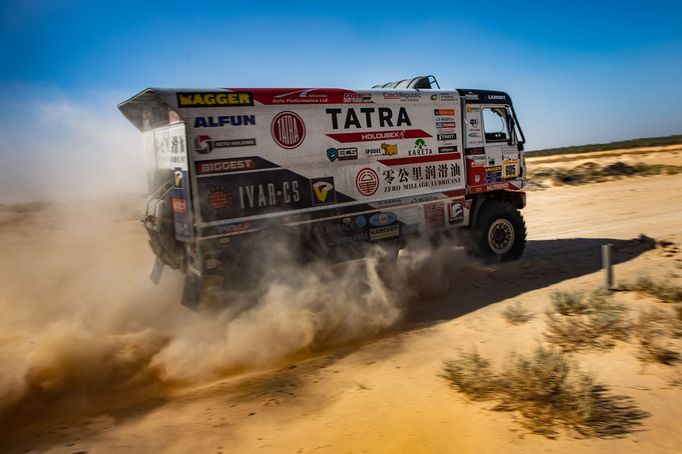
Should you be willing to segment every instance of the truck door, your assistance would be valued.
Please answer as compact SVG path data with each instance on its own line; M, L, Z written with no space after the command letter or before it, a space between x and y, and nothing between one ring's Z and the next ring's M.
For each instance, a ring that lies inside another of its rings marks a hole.
M466 109L466 147L468 174L468 186L475 186L498 183L519 177L520 169L519 152L515 142L514 130L511 126L511 113L508 106L499 104L491 105L479 104L467 104Z

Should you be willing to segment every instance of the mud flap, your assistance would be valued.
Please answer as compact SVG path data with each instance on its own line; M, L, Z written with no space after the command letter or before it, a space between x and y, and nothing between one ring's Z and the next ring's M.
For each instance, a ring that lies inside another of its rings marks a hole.
M164 267L164 263L162 262L160 258L157 257L149 277L152 282L156 285L158 285L160 281L163 271Z
M185 279L181 304L193 310L197 310L200 302L202 278L190 272L186 274Z

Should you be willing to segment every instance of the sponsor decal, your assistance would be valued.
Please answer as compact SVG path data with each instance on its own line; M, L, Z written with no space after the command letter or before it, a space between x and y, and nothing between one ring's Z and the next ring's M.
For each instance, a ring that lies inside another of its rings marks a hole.
M498 182L502 180L502 166L491 166L489 167L485 167L485 183L493 183Z
M454 116L455 114L455 110L453 109L434 109L434 115L437 116Z
M256 138L221 140L212 140L210 136L206 135L200 135L195 138L195 151L200 154L208 154L216 148L225 148L247 146L256 146Z
M387 213L377 213L371 216L369 220L370 225L377 227L380 227L392 224L397 220L397 215L388 211Z
M256 88L247 90L253 94L255 101L265 105L299 105L322 104L361 103L371 103L371 94L367 93L358 93L343 89L317 88Z
M353 160L357 159L358 155L358 149L354 147L349 147L345 148L331 148L327 149L327 155L328 159L332 162L337 159L341 161L346 160Z
M397 140L423 138L431 137L431 135L420 129L411 129L409 130L387 131L355 132L351 133L337 133L327 134L327 136L339 142L344 143L374 141Z
M253 97L251 93L245 92L177 92L177 103L179 108L218 107L253 106Z
M417 91L413 92L387 92L383 93L383 99L398 99L402 101L418 101L421 97L421 93Z
M406 157L402 158L386 159L379 159L378 162L387 166L398 166L409 165L442 161L446 161L457 160L461 158L461 155L459 153L455 155L449 154L445 155L437 154L424 156Z
M289 92L276 95L272 97L272 104L305 104L324 103L328 103L329 101L327 93L320 91L320 89L300 89Z
M256 119L255 115L234 115L232 116L219 116L199 117L195 117L194 122L194 128L224 127L225 126L241 126L256 125Z
M408 150L408 156L421 156L434 154L431 148L427 146L426 142L422 138L415 140L415 148Z
M173 212L182 214L187 213L187 201L184 199L176 198L172 198L172 204Z
M343 94L343 102L346 103L367 102L371 102L372 97L371 93L364 93L348 92Z
M360 229L364 228L367 222L366 218L364 216L360 215L355 218L355 222L356 226Z
M250 223L243 222L243 223L232 224L222 227L219 228L219 233L225 233L223 234L232 233L236 233L245 231L249 229L250 227Z
M456 201L450 201L448 205L448 220L449 224L457 224L462 223L464 218L464 214L462 202Z
M293 202L299 202L301 198L299 182L296 180L291 181L280 181L279 184L272 183L264 184L256 184L240 186L238 188L240 206L241 210L267 208L284 204L289 204Z
M454 122L436 122L436 128L440 129L449 128L454 128L456 127L456 123Z
M500 182L502 183L490 184L483 185L476 187L472 187L471 190L474 193L488 192L493 191L510 189L511 190L517 190L518 188L513 184L509 182Z
M395 237L399 236L399 225L394 225L390 226L386 226L372 229L369 230L369 238L371 241L378 240Z
M438 149L438 153L452 153L457 152L457 146L439 146Z
M479 127L479 119L477 118L470 118L468 121L468 122L472 129L478 129Z
M334 177L323 177L319 178L311 178L312 201L313 205L321 205L335 203L336 201L336 197L334 185Z
M174 173L174 186L177 188L182 188L183 176L183 172L180 170L175 170Z
M438 116L440 117L436 117L435 120L437 122L452 122L456 121L456 119L455 117L447 116Z
M231 194L227 192L225 188L221 186L211 188L209 195L209 203L210 207L217 211L224 210L230 207L232 203L232 199Z
M481 155L485 154L485 152L484 148L480 147L475 147L473 148L466 148L465 153L465 155L469 156L472 155Z
M441 229L445 226L445 211L443 202L437 202L433 203L423 204L425 223L426 227L431 231Z
M503 162L503 175L504 179L510 179L518 177L519 173L519 162Z
M485 167L486 163L486 159L484 155L474 155L470 157L467 157L467 162L470 163L471 168L472 167Z
M376 172L369 168L362 168L356 176L356 187L360 193L365 196L370 196L374 194L377 190L379 185L379 178Z
M329 108L325 110L326 114L330 116L332 129L348 129L355 128L359 129L364 128L381 127L379 128L390 127L411 126L412 123L404 107L400 107L395 116L395 109L383 107L378 108L370 107L357 108Z
M415 189L427 187L434 187L461 184L462 169L459 163L448 163L442 162L437 164L415 165L407 168L403 167L397 169L391 168L382 171L382 177L386 184L382 192L388 193ZM452 157L432 156L442 160L446 158L451 161ZM416 159L414 158L404 158L407 159Z
M492 101L504 101L508 98L504 95L492 94L487 94L486 97L487 100Z
M301 117L296 113L289 111L284 111L275 116L271 124L271 134L275 142L281 147L287 149L293 149L298 147L304 140L306 132L304 123Z
M430 99L435 101L439 100L446 101L453 101L456 99L454 94L452 93L440 93L438 94L432 94L430 98Z
M480 130L476 131L470 132L467 135L467 145L470 146L478 146L483 144L483 139Z
M396 144L392 144L382 143L380 148L373 148L365 149L365 152L368 157L377 156L394 156L398 155L398 148Z
M437 134L437 140L440 141L456 140L457 136L456 137L456 133L448 133L444 134Z
M468 101L478 101L479 99L479 95L475 93L470 92L465 94L465 100Z
M234 172L238 171L251 170L258 168L256 161L252 158L233 158L231 159L223 159L207 161L200 161L195 163L196 171L197 175L206 175L210 174Z

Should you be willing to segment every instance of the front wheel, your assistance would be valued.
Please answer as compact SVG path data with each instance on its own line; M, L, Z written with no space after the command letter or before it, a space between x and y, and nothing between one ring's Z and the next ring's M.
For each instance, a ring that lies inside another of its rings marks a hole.
M490 259L498 261L507 261L519 259L525 249L526 239L526 228L524 220L518 209L508 202L500 200L493 200L486 203L479 214L472 233L475 250L479 256L485 259Z

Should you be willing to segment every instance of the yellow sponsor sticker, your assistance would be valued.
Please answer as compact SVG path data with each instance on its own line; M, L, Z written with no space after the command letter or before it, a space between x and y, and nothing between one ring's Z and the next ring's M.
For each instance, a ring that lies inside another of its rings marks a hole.
M245 106L253 106L253 97L251 93L245 92L177 92L177 103L179 108L218 107Z

